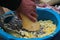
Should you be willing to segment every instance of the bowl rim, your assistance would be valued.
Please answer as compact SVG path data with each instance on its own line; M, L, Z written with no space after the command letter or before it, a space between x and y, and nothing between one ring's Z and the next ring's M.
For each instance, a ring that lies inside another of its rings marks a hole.
M47 36L40 38L27 38L30 40L41 40L46 39L52 37L60 31L60 27L59 27L60 25L60 18L59 20L60 16L56 11L55 11L51 9L46 9L48 8L44 9L40 8L36 8L36 10L45 10L50 12L54 15L55 15L58 21L59 22L57 26L59 28L57 29L54 31L55 32ZM20 39L18 40L22 39L20 40L25 40L25 38L17 38L1 30L3 29L0 29L0 30L0 36L2 36L7 39ZM15 11L8 11L10 12L6 12L5 14L12 13Z
M46 39L51 37L55 37L53 36L60 31L60 27L59 27L60 25L60 18L59 20L60 16L57 11L50 9L46 8L42 8L38 7L37 10L44 10L50 12L55 16L56 16L58 23L57 27L59 28L57 29L53 32L55 33L53 33L48 36L46 36L40 39Z

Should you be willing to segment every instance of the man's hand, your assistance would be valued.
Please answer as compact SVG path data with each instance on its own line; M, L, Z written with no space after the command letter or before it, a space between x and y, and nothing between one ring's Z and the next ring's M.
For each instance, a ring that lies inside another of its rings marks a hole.
M35 22L37 17L36 10L36 3L35 5L34 0L22 0L22 1L17 11L22 13L28 17L28 18L34 22ZM19 14L19 13L18 12L18 14Z

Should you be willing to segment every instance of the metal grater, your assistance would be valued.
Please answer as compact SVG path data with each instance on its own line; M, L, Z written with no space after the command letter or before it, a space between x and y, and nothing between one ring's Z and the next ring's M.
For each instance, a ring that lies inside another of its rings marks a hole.
M3 24L0 26L6 30L4 31L9 31L7 30L13 31L17 30L18 31L21 29L22 25L22 21L19 19L18 18L15 14L14 16L14 13L9 13L11 14L6 14L1 16L0 19L0 24ZM6 20L6 18L7 18L7 19ZM9 18L10 18L10 19L9 20ZM6 22L5 23L5 21L6 21Z

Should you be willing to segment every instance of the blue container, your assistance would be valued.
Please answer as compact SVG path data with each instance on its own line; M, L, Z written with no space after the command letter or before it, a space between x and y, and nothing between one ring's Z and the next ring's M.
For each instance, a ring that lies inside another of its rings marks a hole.
M55 11L51 9L45 8L41 8L37 7L36 9L37 13L39 16L38 15L38 20L52 20L54 23L55 25L56 23L57 27L55 31L53 31L55 32L51 34L42 38L31 38L27 39L23 38L17 38L13 36L12 35L5 32L1 29L0 30L0 36L1 36L7 40L10 40L8 39L13 40L13 39L16 40L42 40L52 37L58 32L60 31L60 15ZM10 14L14 12L12 11L10 11L5 14Z

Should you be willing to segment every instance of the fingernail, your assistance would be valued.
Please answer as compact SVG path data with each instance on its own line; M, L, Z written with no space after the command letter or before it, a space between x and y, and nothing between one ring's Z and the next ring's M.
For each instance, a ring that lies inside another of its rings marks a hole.
M35 17L35 22L37 22L37 19Z

